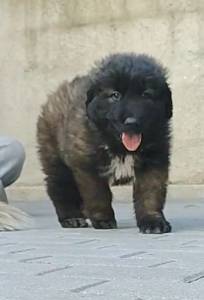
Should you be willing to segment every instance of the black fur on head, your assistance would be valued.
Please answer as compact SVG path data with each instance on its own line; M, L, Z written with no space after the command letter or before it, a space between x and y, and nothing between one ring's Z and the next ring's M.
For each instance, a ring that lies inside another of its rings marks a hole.
M125 54L114 54L103 60L93 70L91 74L91 79L92 83L90 88L87 93L87 112L88 116L103 133L121 146L121 136L124 131L129 135L136 134L141 134L143 147L158 141L161 136L162 141L164 135L168 138L168 124L172 114L172 104L171 91L168 85L166 71L156 60L151 57L145 55Z

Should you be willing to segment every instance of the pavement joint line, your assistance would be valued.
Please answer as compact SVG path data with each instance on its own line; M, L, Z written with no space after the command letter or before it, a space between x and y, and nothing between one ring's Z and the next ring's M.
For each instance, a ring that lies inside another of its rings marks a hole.
M98 239L90 239L92 240L87 240L74 243L74 245L86 244L94 242L99 241Z
M177 261L173 260L168 260L170 261L166 261L161 263L150 265L149 264L148 268L153 268L168 264L169 264Z
M184 282L187 283L192 283L201 279L204 279L204 271L194 274L184 277Z
M40 256L38 257L28 258L20 260L19 262L27 263L27 262L40 260L41 259L51 258L53 256Z
M28 252L34 250L36 250L36 248L26 248L28 249L23 249L14 251L10 251L9 254L15 254Z
M158 240L162 239L167 238L171 235L169 234L161 234L163 235L159 234L159 236L153 237L153 240L156 240L154 239Z
M103 246L96 248L99 249L104 249L109 248L116 247L116 245L105 245L107 246Z
M72 266L64 266L66 267L57 268L44 271L37 273L36 276L43 276L47 274L53 273L61 271L72 268Z
M192 241L188 241L181 244L181 246L187 246L193 244L191 243L196 243L199 241L195 240L190 240Z
M71 292L76 293L78 293L83 292L83 291L88 289L94 287L101 285L105 283L110 282L110 280L101 280L103 281L99 281L95 283L82 286L71 290Z
M144 254L146 254L146 252L144 251L138 251L136 252L135 252L127 254L120 256L120 258L127 258L136 256Z

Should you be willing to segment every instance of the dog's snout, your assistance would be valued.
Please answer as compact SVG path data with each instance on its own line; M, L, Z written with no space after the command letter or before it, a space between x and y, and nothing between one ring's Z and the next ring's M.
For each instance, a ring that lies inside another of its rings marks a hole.
M138 124L138 122L136 118L132 117L129 117L125 119L124 124L127 125L133 125L136 124L134 125Z

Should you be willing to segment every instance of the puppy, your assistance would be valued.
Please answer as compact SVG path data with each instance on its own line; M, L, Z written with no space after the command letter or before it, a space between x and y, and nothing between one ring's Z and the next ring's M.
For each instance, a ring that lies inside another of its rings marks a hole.
M168 176L170 149L170 126L169 122L172 116L172 103L171 92L167 82L166 70L154 59L146 55L126 54L114 54L102 60L85 76L76 78L71 82L65 82L49 97L47 102L43 107L38 122L37 136L39 147L39 155L46 178L47 191L56 209L59 221L63 227L87 227L86 217L90 219L94 228L99 229L116 228L116 221L111 204L112 196L110 185L133 183L133 201L137 224L142 233L163 233L171 231L171 227L164 217L163 211L166 195Z

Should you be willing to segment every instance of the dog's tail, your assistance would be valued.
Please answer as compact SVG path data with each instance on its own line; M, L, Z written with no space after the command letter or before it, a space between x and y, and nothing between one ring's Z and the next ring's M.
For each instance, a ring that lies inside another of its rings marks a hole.
M26 213L19 209L7 204L3 202L0 202L0 231L10 231L27 229L31 228L33 223L32 220Z

